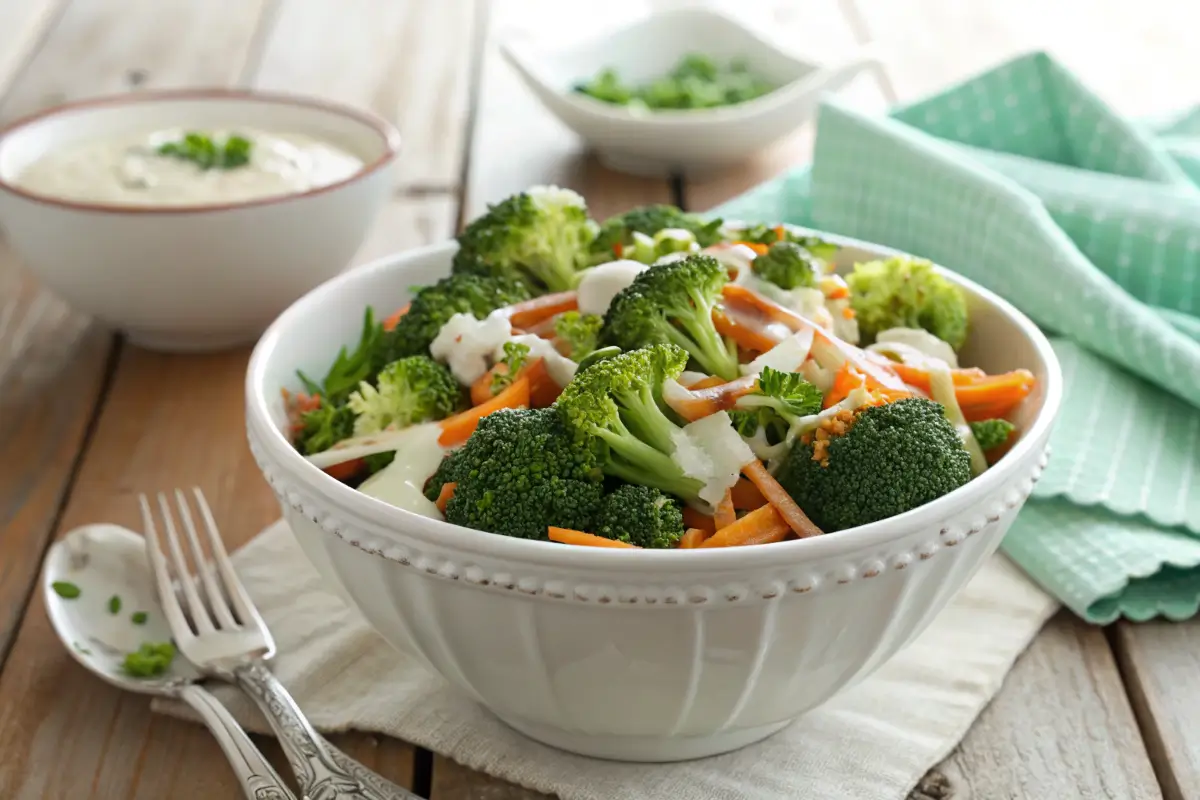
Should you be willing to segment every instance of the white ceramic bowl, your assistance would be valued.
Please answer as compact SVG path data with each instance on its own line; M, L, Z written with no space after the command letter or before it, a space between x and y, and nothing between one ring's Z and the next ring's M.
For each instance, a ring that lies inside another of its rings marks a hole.
M40 279L73 306L125 332L132 342L154 349L180 351L217 349L254 340L283 309L310 289L342 270L355 253L391 189L388 168L398 153L399 137L393 126L378 117L348 107L305 98L227 90L190 90L138 93L60 106L14 123L0 132L0 224L15 251ZM50 150L99 138L179 126L204 128L245 126L305 134L339 145L363 160L365 167L346 180L302 193L224 205L169 207L139 207L71 201L29 193L12 183L22 170Z
M864 46L842 54L838 63L825 64L792 55L727 15L702 8L684 8L652 14L622 29L604 33L579 43L553 44L511 38L501 43L500 51L543 105L598 152L598 157L612 168L633 173L701 172L745 160L810 119L823 92L842 88L863 70L879 62L873 51ZM744 103L714 109L639 111L603 102L572 91L576 83L612 66L626 82L641 83L667 74L686 53L705 53L723 62L743 57L751 68L779 86L774 92Z
M950 274L969 296L973 324L964 359L994 372L1025 366L1037 376L1037 387L1019 413L1020 441L996 466L963 488L911 512L857 529L759 547L682 551L597 550L499 536L421 517L359 493L309 464L288 443L280 387L297 388L295 369L321 374L341 344L356 341L363 308L371 303L382 312L405 302L406 288L447 274L454 245L445 244L384 259L333 280L297 302L269 328L252 356L246 381L249 444L299 542L316 569L389 642L491 710L509 725L542 742L582 754L633 761L679 760L724 752L761 739L872 672L921 632L995 550L1045 464L1047 440L1061 399L1062 379L1052 348L1036 327L1010 304L972 283ZM838 256L839 267L892 251L831 236L846 246Z

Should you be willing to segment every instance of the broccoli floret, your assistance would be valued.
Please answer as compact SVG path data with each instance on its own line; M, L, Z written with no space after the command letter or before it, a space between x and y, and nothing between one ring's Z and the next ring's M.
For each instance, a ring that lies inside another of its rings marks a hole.
M457 313L469 313L481 320L497 308L530 299L531 294L523 284L506 278L471 275L453 275L418 290L412 300L409 309L391 331L383 334L378 346L374 348L374 369L376 373L385 365L403 357L418 355L429 355L429 347L445 323Z
M614 256L625 257L623 249L635 244L634 233L651 238L660 231L667 229L689 230L700 247L707 247L720 241L722 220L718 218L710 220L699 215L685 212L675 206L664 204L654 204L635 208L605 220L591 248L597 262L609 260Z
M775 443L783 439L790 425L799 418L815 414L821 410L823 399L821 390L798 373L785 372L765 366L759 376L756 389L738 399L738 407L730 412L735 429L745 437L753 436L760 426L767 428L768 442Z
M892 328L922 328L941 339L957 350L966 341L968 326L968 310L965 296L961 289L937 272L929 261L904 257L893 258L856 264L847 281L851 294L851 302L864 342L870 343L879 332Z
M770 245L766 253L755 258L752 264L752 271L759 277L785 290L790 290L800 287L815 288L823 267L816 261L811 253L799 245L788 241L780 241Z
M493 396L498 394L511 385L522 368L527 362L530 352L530 346L519 342L508 341L503 344L503 357L497 364L504 364L505 370L495 370L492 375L490 390Z
M677 378L686 366L687 353L678 347L660 344L623 353L604 359L579 372L564 389L556 404L578 445L589 449L599 447L605 455L601 462L603 472L628 483L654 487L687 500L698 501L703 482L687 476L672 457L675 447L674 436L681 428L671 417L661 398L661 388L665 380Z
M731 380L740 375L736 345L719 334L712 321L712 311L728 278L726 270L716 259L708 255L696 254L675 262L655 265L637 275L633 282L614 297L606 314L600 343L615 345L630 350L649 344L673 344L684 349L705 372Z
M365 381L348 397L347 406L356 416L354 423L354 435L364 435L388 429L397 429L423 422L443 419L461 408L463 396L462 389L448 368L426 356L418 355L400 359L386 366L377 376L375 386Z
M589 218L584 198L570 190L549 186L531 188L488 207L487 213L470 223L457 238L460 248L453 258L453 272L496 276L523 282L535 293L567 291L576 285L578 271L591 263L589 248L597 234L598 225Z
M970 459L954 426L947 420L940 404L924 398L907 398L892 403L837 413L814 432L803 436L792 448L776 478L816 524L827 532L863 525L911 510L965 485L971 478Z
M583 314L577 311L567 311L557 318L554 326L555 338L567 347L569 357L578 363L595 350L604 317L592 314Z
M351 437L354 433L355 413L345 405L335 406L322 397L321 404L316 408L302 414L300 418L301 427L295 438L295 446L303 455L311 455L328 449L341 440Z
M971 430L981 449L985 451L999 447L1007 443L1016 426L1007 420L997 418L969 423Z
M460 449L446 459L425 488L426 496L435 498L443 483L452 480L458 484L445 512L446 521L463 526L521 538L547 539L549 526L589 530L602 497L602 479L596 449L577 445L554 408L529 410L501 410L483 418L475 432Z
M622 485L603 498L595 521L594 532L603 537L633 544L645 548L672 548L684 532L682 511L677 501L654 488L636 485Z

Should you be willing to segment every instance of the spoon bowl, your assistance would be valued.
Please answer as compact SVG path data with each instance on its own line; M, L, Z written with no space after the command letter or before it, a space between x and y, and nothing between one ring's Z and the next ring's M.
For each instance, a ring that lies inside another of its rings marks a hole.
M113 524L95 524L78 527L52 545L47 555L42 579L45 603L52 625L69 654L89 671L118 688L144 694L176 696L184 686L201 678L200 672L182 657L176 657L163 675L146 678L129 675L123 668L124 657L144 643L171 641L171 634L160 608L146 563L143 539L138 534ZM54 587L59 582L79 588L78 597L63 597ZM135 624L133 614L145 614L145 623Z

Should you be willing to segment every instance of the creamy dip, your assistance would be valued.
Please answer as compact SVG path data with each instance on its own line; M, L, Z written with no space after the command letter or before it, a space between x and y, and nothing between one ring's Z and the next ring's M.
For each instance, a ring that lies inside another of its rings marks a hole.
M224 204L300 193L346 179L363 168L363 161L340 147L302 134L239 128L232 130L204 130L217 144L236 134L252 142L249 160L243 167L204 169L192 161L158 153L159 146L183 139L186 129L168 129L97 140L51 152L18 174L13 184L29 192L68 200L140 206L182 206Z

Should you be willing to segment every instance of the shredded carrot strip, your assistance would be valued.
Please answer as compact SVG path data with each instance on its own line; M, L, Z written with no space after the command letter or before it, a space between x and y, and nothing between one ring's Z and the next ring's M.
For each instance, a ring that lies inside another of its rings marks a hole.
M469 438L482 418L498 410L506 408L528 408L530 403L530 381L526 378L520 377L501 393L487 402L445 419L439 423L442 429L438 442L443 448L460 444Z
M718 530L734 523L737 518L734 507L731 491L726 489L725 494L716 507L714 515L714 522Z
M612 548L627 548L640 549L635 544L609 539L590 533L569 529L550 526L548 530L548 536L551 541L573 545Z
M760 461L755 460L743 467L742 471L755 485L771 505L777 510L788 526L798 537L803 538L820 535L823 533L807 516L799 506L774 478Z
M689 528L679 540L677 544L677 549L693 549L698 548L711 536L713 532L698 528Z
M1027 370L1019 369L1010 372L981 379L965 386L956 387L955 394L960 406L971 407L986 405L998 405L1003 403L1018 402L1028 395L1036 382L1034 376Z
M883 388L904 392L906 387L901 379L887 367L873 360L862 350L830 334L814 322L740 284L728 283L722 289L726 302L756 310L770 319L781 323L794 332L806 329L811 330L814 336L814 353L820 348L834 348L843 360L848 361L863 374Z
M835 374L831 389L826 395L823 402L823 408L829 408L844 400L856 388L864 383L865 377L855 369L850 363L846 362Z
M780 224L775 227L774 231L777 237L777 241L782 241L786 239L786 229L784 225Z
M572 291L544 295L499 309L495 312L508 317L511 325L516 328L527 329L546 319L568 311L578 309L578 294Z
M688 390L689 396L664 398L670 407L687 421L693 421L733 407L737 399L753 390L758 376L748 375L709 388Z
M360 458L331 465L323 470L327 474L340 481L347 481L357 476L360 472L366 468L366 461Z
M743 516L730 525L720 529L700 545L703 548L736 546L748 544L752 541L763 543L770 541L780 541L788 535L790 529L777 509L771 505L766 505Z
M502 362L496 364L472 383L469 394L472 406L478 406L491 400L494 395L491 390L493 378L499 374L507 374L507 365Z
M892 362L889 366L905 383L928 392L931 388L929 371L907 364ZM970 385L988 377L984 371L978 368L961 368L951 370L952 381L956 387Z
M779 341L750 326L731 318L719 309L714 309L712 316L714 326L719 334L730 337L741 347L754 352L766 352L774 347Z
M741 510L754 510L764 505L768 502L760 490L748 479L740 476L737 482L732 488L731 493L734 508Z
M435 502L436 506L440 512L445 513L447 505L450 500L454 495L457 483L453 482L448 482L443 485Z
M550 375L544 359L538 358L525 366L521 371L520 376L529 380L530 388L530 403L532 408L546 408L552 405L561 393L562 389Z
M690 528L698 528L704 530L708 533L713 533L717 529L713 517L706 515L695 509L689 506L685 506L683 510L683 519L686 526Z
M381 325L384 331L390 331L394 329L402 317L409 311L411 304L406 304L384 320Z
M768 250L768 246L766 245L753 242L739 240L732 243L739 245L743 245L753 250L758 255L764 255Z

